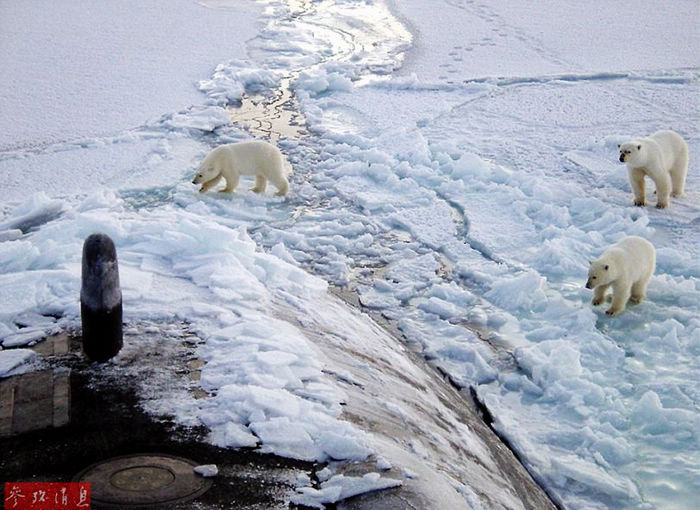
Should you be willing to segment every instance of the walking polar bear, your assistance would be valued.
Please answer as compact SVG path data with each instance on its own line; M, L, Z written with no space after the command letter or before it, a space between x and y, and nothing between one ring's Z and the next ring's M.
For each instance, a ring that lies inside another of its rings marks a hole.
M201 184L200 192L205 192L213 187L223 178L226 182L226 186L220 192L231 193L236 189L241 175L255 175L255 186L251 189L258 193L264 193L268 180L276 187L278 196L284 196L288 191L289 184L283 156L277 147L267 142L254 140L222 145L212 150L201 163L192 184Z
M595 289L592 304L596 306L604 302L607 289L611 286L613 290L611 307L605 313L614 317L624 311L628 300L635 304L640 302L645 298L647 285L655 269L656 260L655 249L649 241L637 236L627 236L605 250L599 258L590 262L587 284L586 289Z
M649 176L655 182L657 197L656 208L668 208L670 195L677 197L684 197L684 187L688 164L688 146L682 137L674 131L664 130L655 133L649 137L631 141L618 146L620 153L619 160L627 164L628 176L634 195L634 203L637 207L646 205L645 194L645 176Z

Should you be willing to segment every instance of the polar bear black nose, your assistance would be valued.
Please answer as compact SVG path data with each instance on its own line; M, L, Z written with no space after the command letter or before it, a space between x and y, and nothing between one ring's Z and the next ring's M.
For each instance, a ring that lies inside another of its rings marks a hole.
M619 158L620 162L625 162L625 155L623 154L621 154Z

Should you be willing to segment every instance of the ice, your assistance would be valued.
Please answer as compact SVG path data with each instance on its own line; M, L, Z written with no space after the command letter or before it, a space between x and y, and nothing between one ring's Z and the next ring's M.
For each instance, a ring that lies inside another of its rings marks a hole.
M6 349L23 346L31 345L45 338L47 331L47 327L36 327L34 328L21 328L18 332L5 334L0 344Z
M243 429L239 427L233 429L238 432L233 435L229 429L231 423L227 421L220 424L224 427L223 433L219 431L220 425L206 418L218 409L242 425L246 425L263 443L262 450L301 459L322 461L329 458L362 460L370 454L370 450L364 445L366 441L358 431L333 419L340 411L336 403L339 398L330 399L317 394L333 390L323 385L314 386L307 383L290 384L280 379L267 381L274 387L267 388L251 384L229 384L219 388L216 396L205 407L204 421L212 430L212 435L225 441L233 440L233 444L224 444L228 446L240 446ZM294 370L289 370L288 375L294 378ZM230 379L242 379L231 374ZM321 374L317 372L316 377L320 378ZM310 374L304 374L307 379ZM279 368L275 373L279 375Z
M646 391L634 407L630 416L633 426L640 429L643 434L657 435L673 433L678 441L683 442L690 440L694 443L700 445L700 437L697 432L700 428L700 417L691 411L683 409L665 409L658 395L652 391Z
M431 38L407 61L398 78L371 81L351 91L337 91L319 98L300 96L313 130L321 136L324 152L346 162L319 167L327 176L341 176L333 186L369 217L373 230L401 229L420 245L416 249L444 255L466 282L449 280L463 291L447 293L433 267L406 266L406 276L396 269L416 255L394 262L395 246L380 254L389 263L385 279L359 286L361 303L399 320L401 331L460 385L480 384L480 390L491 395L495 378L520 396L517 404L511 399L488 401L510 431L522 426L518 417L541 407L542 413L528 430L542 436L534 442L515 440L516 432L507 432L519 452L532 459L531 469L572 508L586 507L598 498L596 491L613 495L621 506L656 497L629 489L637 464L616 471L608 465L599 472L594 460L612 456L609 423L622 428L631 414L630 381L622 373L635 363L624 352L644 357L642 373L632 378L655 377L649 353L664 344L667 353L682 352L682 379L694 372L677 324L666 324L665 312L685 328L697 311L697 289L668 275L694 278L697 229L684 230L669 243L667 225L654 212L630 208L627 178L615 162L614 145L623 130L651 132L657 118L645 100L672 108L675 126L693 141L697 131L683 111L699 112L677 93L682 90L655 80L658 73L606 73L604 60L568 47L556 26L540 40L533 35L541 20L506 12L497 7L478 9L463 1L428 13L419 1L401 5ZM650 298L615 323L602 323L590 305L590 295L581 290L589 259L623 235L632 233L653 239L661 253L660 272L652 283L656 301L666 303L664 314ZM513 353L518 367L527 377L494 372L495 354L474 348L463 328L443 322L459 322L466 316L497 330L502 341L519 346ZM550 461L574 447L551 436L570 432L569 421L590 423L595 445L576 449L581 465L560 479ZM431 19L453 9L455 20L469 18L474 33L497 26L498 37L479 46L444 30L444 22ZM385 153L373 156L381 173L390 168L397 177L370 178L370 167L358 164L372 147ZM485 80L476 86L468 81L497 72L506 61L511 78ZM306 229L314 237L317 254L333 243L329 236ZM519 51L524 60L516 62L506 41L530 41ZM348 112L355 131L339 131L338 112ZM612 24L593 24L605 39L619 37ZM330 270L341 254L320 269L341 284L346 275ZM678 61L697 62L685 49L674 54ZM553 59L543 50L559 52L573 59ZM673 70L678 82L688 84L684 70ZM662 21L653 15L644 20L651 28ZM368 120L388 134L380 136L368 127ZM638 439L630 439L626 451L639 447ZM695 338L695 323L683 336ZM506 411L513 405L520 410L513 417ZM682 407L692 413L693 404L685 400ZM697 208L690 207L689 218L697 218ZM486 51L500 53L500 58L486 57ZM622 56L627 65L639 56ZM685 211L673 217L685 221ZM592 21L582 18L579 29ZM533 453L543 446L548 454Z
M79 327L80 247L91 232L106 232L117 245L126 321L155 318L187 322L197 335L196 356L205 361L200 384L208 397L154 403L152 409L173 414L178 423L206 425L214 445L252 448L316 462L376 460L376 470L405 475L446 508L519 508L520 501L482 471L493 462L483 445L420 384L401 347L388 342L368 317L351 319L328 294L329 283L358 291L360 303L397 329L410 347L464 391L470 388L494 419L493 426L561 508L690 508L697 494L699 317L698 162L697 6L686 3L577 4L567 1L545 7L509 1L489 6L460 0L434 5L423 0L358 2L327 0L312 3L175 1L165 14L155 1L96 10L77 0L57 7L50 3L2 5L0 96L6 97L0 151L3 191L0 214L0 357L18 351L54 330ZM295 100L284 105L304 113L308 135L279 143L296 168L289 198L243 192L230 196L197 194L191 180L194 169L213 145L251 138L251 133L229 123L248 93L274 101L283 87L291 87ZM616 160L616 142L665 128L675 129L688 140L691 156L687 197L674 199L668 211L633 207L625 170ZM658 264L645 301L616 318L606 318L583 287L588 261L624 235L647 237L657 248ZM296 498L312 507L400 482L389 478L350 476L328 470L314 489L302 481ZM383 425L401 422L401 445L349 422L347 409L384 417ZM383 397L405 384L394 372L413 380L412 400L396 398L377 411L362 391L385 379ZM621 22L620 12L636 13L634 31ZM385 368L382 375L370 374L368 357ZM419 410L448 423L442 428Z
M617 479L617 477L608 475L604 470L600 469L589 463L582 462L576 457L571 456L554 460L552 468L563 478L589 486L593 486L599 491L612 501L623 499L626 500L639 500L639 495L635 487L627 481Z
M224 108L217 106L209 106L190 110L185 112L177 113L166 119L163 125L174 130L194 130L206 132L211 132L222 126L227 126L230 121L229 115Z
M54 292L74 291L69 308L77 309L77 298L79 291L79 272L56 269L43 270L38 268L32 271L12 272L6 272L0 275L0 298L4 304L0 316L5 324L13 331L17 329L14 319L29 312L47 316L60 311L68 302L56 296Z
M311 93L317 95L323 92L332 91L350 91L352 87L352 82L346 75L336 72L328 72L324 69L319 69L312 72L306 71L301 73L295 85L295 88L302 89Z
M385 458L380 456L377 459L376 465L378 470L382 471L386 471L391 469L392 467L391 463L386 459Z
M240 424L231 422L227 422L224 426L223 431L223 437L220 436L220 431L217 429L212 429L211 436L213 444L223 447L237 448L244 447L254 447L258 445L259 441L258 437L251 433L248 428ZM203 420L206 425L208 423Z
M377 473L370 473L360 477L355 477L343 475L336 475L325 481L320 484L320 489L315 489L310 487L306 487L299 489L297 494L293 496L292 502L296 504L310 506L316 508L324 508L324 503L335 503L339 501L359 494L401 486L402 481L388 478L383 478Z
M40 192L32 195L30 199L19 206L4 221L0 222L0 231L7 230L19 230L23 233L40 226L60 216L63 211L63 203L59 200L51 199L46 193Z
M301 335L284 322L270 322L261 328L261 316L255 309L269 303L268 290L281 289L300 295L325 291L327 285L287 262L257 250L245 230L229 229L200 219L182 209L138 214L117 206L121 200L113 195L97 201L91 197L75 209L60 227L61 232L47 228L33 237L31 241L43 249L61 239L63 244L74 247L72 253L64 249L59 264L73 263L75 277L73 286L61 286L60 271L29 271L37 280L34 289L26 274L12 286L15 271L4 274L3 290L16 308L5 308L2 315L11 323L28 317L27 310L41 310L39 290L66 303L77 299L77 275L83 235L92 229L97 212L112 218L101 222L114 237L123 271L122 282L127 313L137 314L163 300L163 287L154 283L163 277L188 278L190 282L168 298L170 309L179 307L192 320L211 320L208 312L191 314L188 302L200 287L240 302L247 320L232 320L222 307L218 313L224 329L210 329L211 347L205 345L201 355L213 361L222 357L225 363L212 363L203 369L202 385L217 395L203 406L202 421L210 427L214 443L232 447L253 446L260 440L264 442L263 450L306 459L345 458L363 458L370 454L360 433L337 421L339 396L326 384L321 384L323 374L313 352ZM44 336L46 327L20 330L3 338L4 347L26 344ZM225 409L229 418L223 420L212 407L218 407L220 414ZM76 319L75 304L64 309ZM158 269L156 275L144 272L144 268ZM240 365L239 376L230 370ZM33 289L31 293L19 293L20 289ZM255 304L246 310L245 300ZM232 338L235 328L242 333Z
M0 350L0 378L18 374L20 370L22 370L23 366L28 364L35 360L37 356L35 352L30 349L13 349L9 350Z
M510 279L497 281L485 295L492 303L499 305L504 309L511 311L524 310L530 310L541 305L547 301L545 290L545 284L546 280L535 271L528 271L521 275L517 275Z
M206 478L214 477L218 475L218 467L214 464L210 464L204 465L197 466L193 468L194 472Z
M217 66L211 78L199 82L199 89L218 104L225 105L240 101L247 88L255 87L266 88L274 87L278 82L280 78L276 72L261 70L251 63L238 60L231 60Z

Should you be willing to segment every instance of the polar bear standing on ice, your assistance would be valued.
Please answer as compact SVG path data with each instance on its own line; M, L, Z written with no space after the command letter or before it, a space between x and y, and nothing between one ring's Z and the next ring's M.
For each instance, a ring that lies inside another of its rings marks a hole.
M656 258L654 246L648 241L638 236L626 236L610 247L597 259L590 262L588 277L586 288L595 290L592 302L594 306L601 304L604 300L607 289L612 286L613 290L611 307L606 311L607 315L616 316L624 311L628 300L635 304L641 302L645 296L648 283L655 269Z
M657 195L657 208L666 208L669 204L669 196L680 197L684 196L684 187L688 164L688 146L682 137L673 131L665 130L654 133L649 137L631 141L618 146L620 153L619 160L627 164L629 180L634 194L634 205L639 206L645 206L645 176L649 176L655 182Z
M199 192L204 192L212 188L223 178L226 182L226 187L219 192L231 193L236 189L241 175L254 175L256 179L252 190L259 193L263 193L269 180L278 190L277 195L282 196L286 194L289 186L283 156L277 147L267 142L254 140L222 145L212 150L202 162L192 182L196 184L202 184Z

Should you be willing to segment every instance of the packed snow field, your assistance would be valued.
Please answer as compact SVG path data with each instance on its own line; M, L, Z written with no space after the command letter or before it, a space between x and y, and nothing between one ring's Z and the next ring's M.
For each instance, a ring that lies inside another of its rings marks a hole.
M343 418L343 388L324 371L324 357L301 327L273 312L280 302L314 324L316 313L341 330L359 323L328 297L327 282L356 290L363 306L393 320L407 341L456 385L473 391L494 417L493 425L552 498L564 508L691 508L700 490L700 390L700 205L697 2L588 3L556 2L541 7L515 2L409 0L395 4L349 0L232 2L227 0L179 1L164 15L156 1L133 3L128 9L96 12L77 0L66 6L0 5L0 41L4 73L0 80L3 112L0 159L3 192L0 229L0 344L0 370L7 374L33 357L22 348L51 330L78 325L81 242L95 230L109 234L117 245L127 320L168 318L188 322L204 343L197 349L205 364L201 385L212 397L199 401L184 395L151 406L170 409L185 424L205 423L214 443L231 447L260 445L261 450L310 460L363 459L382 452L378 441ZM294 169L289 198L252 194L244 181L235 195L198 194L191 181L198 163L213 146L263 135L236 122L236 108L248 92L273 96L286 87L294 92L308 134L296 138L275 133ZM625 168L617 159L617 144L662 129L674 129L687 140L691 156L684 198L672 198L669 210L634 207ZM657 247L657 267L644 301L612 319L591 304L592 292L584 288L589 261L626 234L644 237ZM319 490L301 480L298 501L318 505L359 492L395 485L397 481L376 475L351 480L330 473ZM72 33L75 26L95 37L89 44L109 55L119 55L123 73L114 77L109 60L96 59ZM480 492L459 487L465 508L485 508ZM25 37L12 32L30 17L43 37ZM166 43L149 38L164 19L174 36ZM152 15L134 26L126 22L137 8ZM90 32L108 24L130 30ZM477 444L463 431L466 444Z

